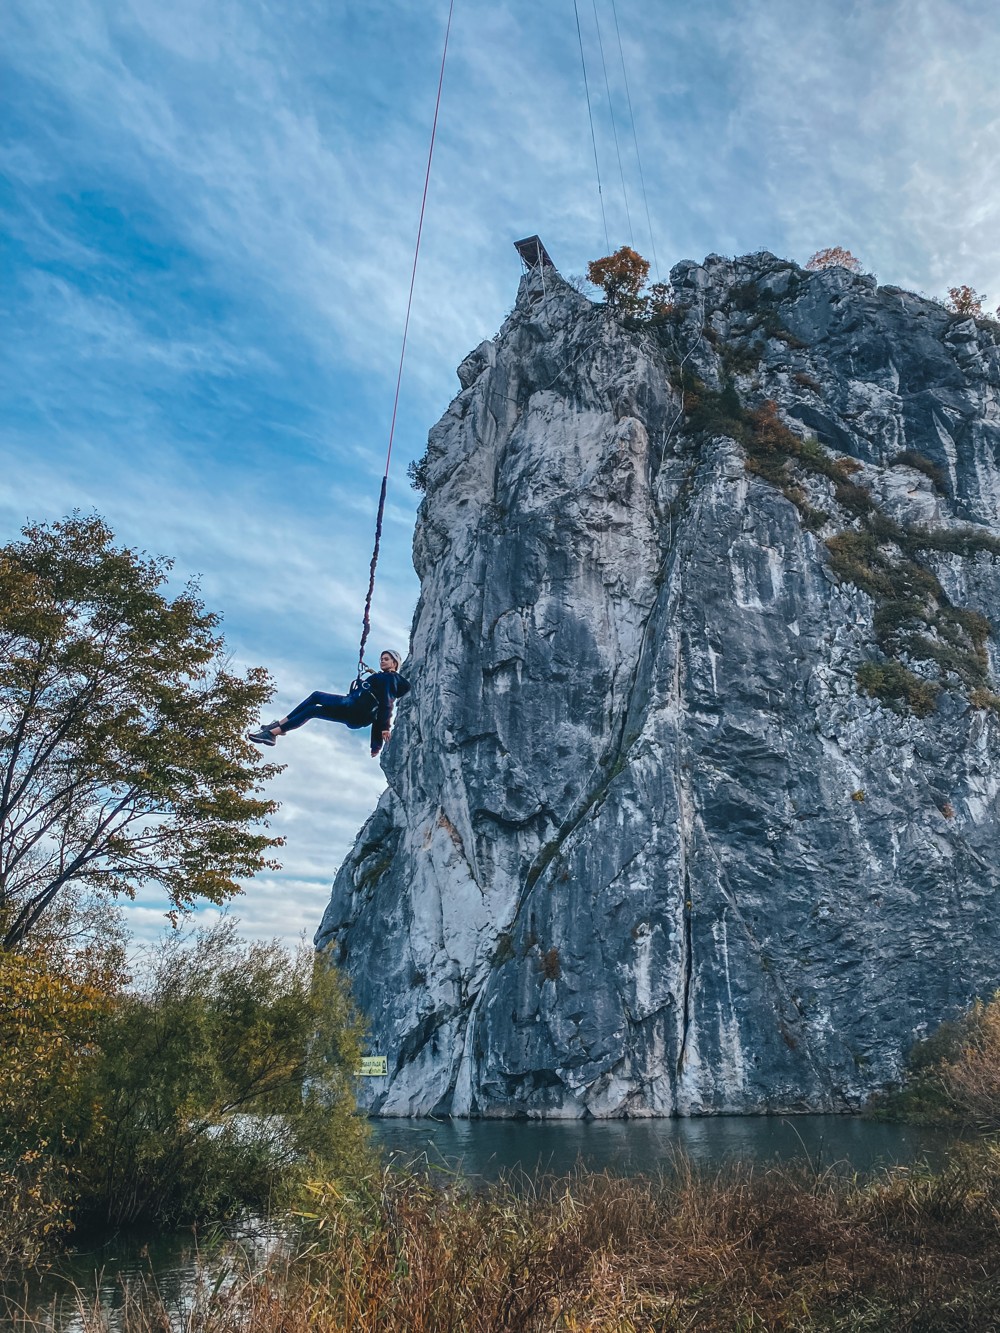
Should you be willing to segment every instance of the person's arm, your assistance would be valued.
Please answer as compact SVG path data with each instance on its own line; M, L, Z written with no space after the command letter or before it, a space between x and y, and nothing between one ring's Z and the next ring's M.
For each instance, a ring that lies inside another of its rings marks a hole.
M388 680L385 673L377 673L371 680L373 694L377 703L377 712L371 731L371 753L374 758L379 754L384 743L389 740L390 734L393 700Z

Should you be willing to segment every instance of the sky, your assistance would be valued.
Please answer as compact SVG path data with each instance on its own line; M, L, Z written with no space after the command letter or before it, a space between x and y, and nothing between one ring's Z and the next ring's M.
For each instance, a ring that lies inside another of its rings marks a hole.
M447 14L448 0L173 0L6 0L0 25L0 543L14 539L24 523L97 510L123 543L174 559L174 588L196 578L237 665L267 665L276 683L276 717L314 689L345 691L354 671ZM521 265L511 243L537 231L564 275L583 275L590 260L631 243L664 279L678 260L767 250L802 263L823 246L848 247L879 280L937 297L962 282L1000 302L1000 14L993 0L578 0L579 40L573 0L456 0L397 425L371 643L406 649L418 587L409 556L417 502L405 473L458 387L454 367L483 339L493 336L514 303ZM286 769L272 784L283 870L251 880L232 907L248 937L312 937L337 869L385 784L361 734L315 722L281 743ZM127 911L140 941L160 933L165 904L148 890ZM593 140L580 49L592 98Z

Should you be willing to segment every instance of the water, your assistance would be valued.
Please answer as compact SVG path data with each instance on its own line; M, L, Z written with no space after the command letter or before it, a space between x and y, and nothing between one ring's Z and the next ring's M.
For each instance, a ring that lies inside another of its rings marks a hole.
M79 1307L82 1302L89 1313L99 1310L109 1331L120 1328L121 1313L130 1289L145 1284L157 1293L171 1317L171 1329L180 1330L186 1326L185 1313L190 1310L202 1286L228 1282L228 1274L244 1275L263 1266L284 1245L280 1234L260 1223L239 1237L198 1239L191 1231L155 1234L124 1233L69 1253L32 1291L9 1295L14 1307L5 1311L0 1301L0 1330L17 1329L43 1330L47 1333L79 1333L85 1323ZM14 1310L27 1314L32 1322L24 1323L14 1315Z
M925 1160L934 1165L942 1163L954 1138L946 1132L906 1125L876 1123L843 1116L731 1117L678 1120L585 1121L571 1122L385 1120L372 1122L374 1137L393 1161L420 1164L481 1183L511 1172L564 1174L579 1166L628 1176L667 1170L680 1150L696 1164L711 1167L734 1161L799 1162L818 1171L837 1164L864 1173L879 1167ZM56 1333L77 1333L81 1326L73 1298L65 1296L72 1282L91 1305L104 1309L108 1327L115 1330L127 1285L142 1277L152 1277L179 1330L191 1302L207 1252L187 1233L154 1236L119 1236L101 1246L75 1253L26 1303L41 1327ZM259 1264L281 1238L259 1232L243 1242L243 1266ZM206 1265L215 1278L211 1250ZM9 1327L0 1313L0 1328Z
M910 1164L924 1158L933 1165L942 1161L954 1136L944 1131L908 1125L878 1123L849 1116L813 1115L796 1117L726 1116L666 1120L562 1121L480 1121L382 1120L372 1122L376 1142L403 1164L425 1158L430 1165L480 1180L492 1180L508 1172L564 1174L579 1166L621 1175L652 1174L667 1168L680 1151L696 1164L711 1167L734 1161L779 1162L798 1161L818 1171L836 1164L864 1173L882 1166Z

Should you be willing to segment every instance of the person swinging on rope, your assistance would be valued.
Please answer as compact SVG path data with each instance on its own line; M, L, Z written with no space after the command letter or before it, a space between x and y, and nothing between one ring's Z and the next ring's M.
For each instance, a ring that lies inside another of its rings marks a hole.
M398 673L402 660L398 652L386 649L380 654L380 671L371 673L363 680L360 672L347 695L336 695L316 691L290 711L286 717L248 733L247 738L258 745L275 746L277 737L298 728L315 717L345 724L349 729L360 729L371 724L371 757L376 758L389 738L394 700L410 692L410 683Z

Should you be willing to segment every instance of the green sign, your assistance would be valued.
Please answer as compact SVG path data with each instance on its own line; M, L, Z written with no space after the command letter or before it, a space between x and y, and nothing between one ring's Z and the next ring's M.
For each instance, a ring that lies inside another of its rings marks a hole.
M362 1058L357 1074L363 1077L374 1077L387 1076L387 1058L383 1056L367 1056Z

